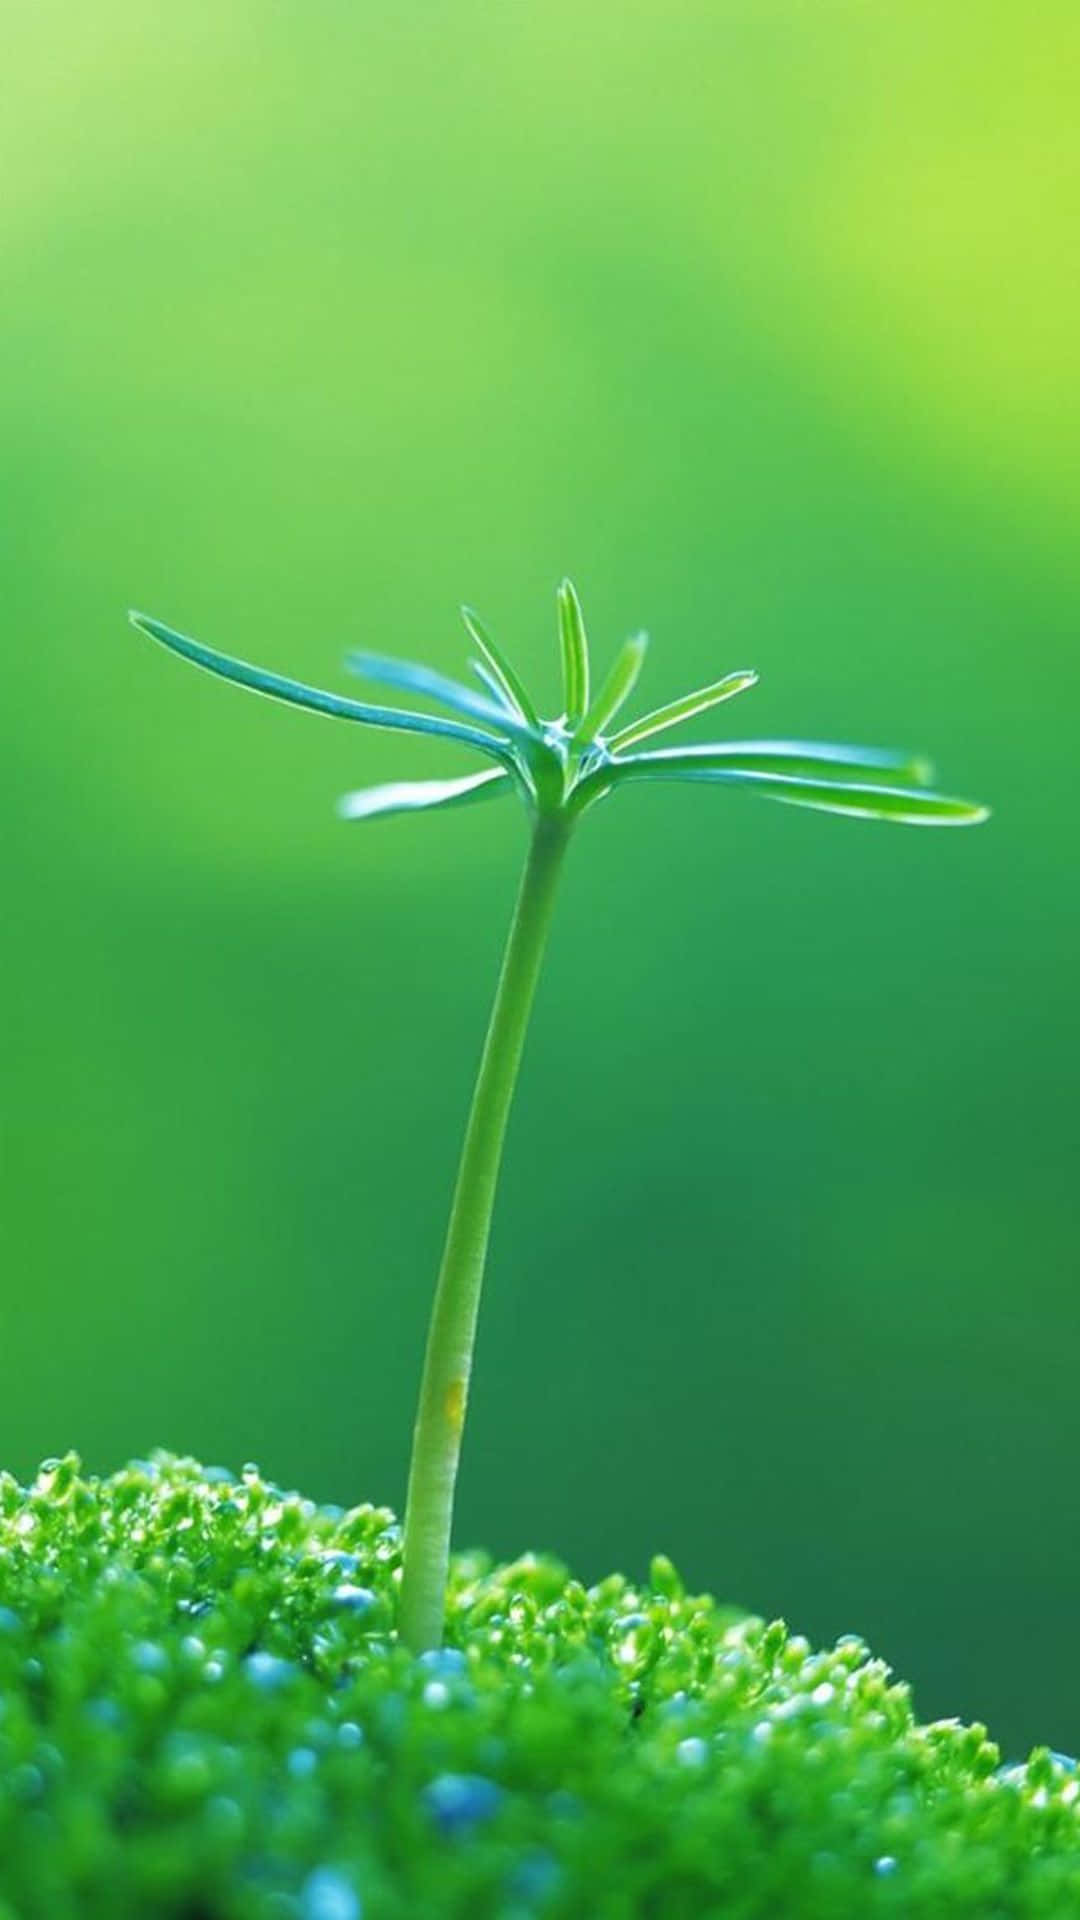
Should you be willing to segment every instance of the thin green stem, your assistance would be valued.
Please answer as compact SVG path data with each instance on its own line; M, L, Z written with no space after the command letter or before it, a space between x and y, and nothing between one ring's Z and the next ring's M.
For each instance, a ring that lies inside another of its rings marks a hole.
M507 944L468 1120L431 1319L414 1434L406 1505L399 1629L401 1642L417 1653L439 1646L442 1636L454 1495L474 1349L476 1324L504 1138L569 831L567 816L545 815L536 823Z

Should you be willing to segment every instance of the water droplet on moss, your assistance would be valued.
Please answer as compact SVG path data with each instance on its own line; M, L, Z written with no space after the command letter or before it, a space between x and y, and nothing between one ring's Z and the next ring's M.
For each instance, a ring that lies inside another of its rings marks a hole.
M106 1697L99 1697L87 1701L83 1711L86 1717L97 1726L118 1729L125 1724L126 1716L116 1701Z
M542 1901L553 1893L562 1876L562 1869L553 1855L542 1849L537 1849L524 1856L509 1876L508 1890L514 1897L531 1901Z
M141 1674L158 1675L167 1672L169 1664L168 1657L164 1649L156 1643L144 1640L136 1643L132 1650L132 1663Z
M423 1799L426 1807L444 1833L453 1834L463 1831L494 1814L502 1797L501 1790L494 1782L480 1775L447 1773L439 1776L423 1791Z
M464 1652L458 1648L445 1647L426 1651L418 1657L418 1665L429 1672L443 1678L459 1676L466 1671L467 1661Z
M343 1549L330 1548L320 1551L317 1557L323 1565L340 1570L343 1574L353 1574L357 1571L359 1564L358 1558L355 1554Z
M205 1811L207 1821L222 1838L229 1840L236 1840L243 1834L245 1823L243 1811L237 1801L228 1795L213 1795L207 1800Z
M349 1612L360 1617L370 1612L376 1605L376 1596L370 1589L348 1583L342 1583L333 1589L330 1598L333 1605L340 1610Z
M579 1796L567 1789L560 1788L555 1790L548 1796L547 1807L553 1819L560 1820L578 1820L583 1812L583 1805Z
M259 1650L247 1656L244 1663L245 1669L250 1679L261 1691L270 1692L279 1691L294 1679L297 1671L291 1662L265 1651Z
M321 1867L314 1870L305 1881L301 1890L300 1909L304 1920L360 1920L362 1909L360 1900L348 1879L336 1869Z
M8 1777L7 1785L10 1796L18 1805L30 1805L40 1799L44 1788L44 1778L39 1768L29 1762L14 1767Z

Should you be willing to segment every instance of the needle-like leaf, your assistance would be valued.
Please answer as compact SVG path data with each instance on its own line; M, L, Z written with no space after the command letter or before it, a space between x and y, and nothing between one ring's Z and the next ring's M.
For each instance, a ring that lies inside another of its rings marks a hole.
M301 683L226 655L172 629L152 617L134 611L129 615L134 627L201 668L252 691L310 711L386 729L437 736L457 740L507 764L513 757L509 742L495 734L436 716L371 705Z
M770 773L787 776L861 780L868 774L887 774L894 782L923 786L933 777L932 767L925 758L893 750L801 741L750 741L652 750L639 754L616 754L610 764L620 778L649 776L709 779L724 773Z
M757 684L758 674L752 670L740 670L729 674L719 681L664 705L629 724L613 737L609 744L613 752L621 752L630 746L652 735L693 717L733 697Z
M426 666L371 652L353 650L346 655L345 664L349 671L374 682L400 688L438 702L458 712L520 737L532 737L532 730L519 714Z
M578 737L592 741L601 733L632 692L641 670L648 644L647 636L643 632L625 642L581 723Z
M488 632L475 610L463 605L460 610L467 632L481 653L488 668L500 684L510 705L516 708L531 727L539 729L540 723L539 716L522 681L510 662Z
M627 777L695 779L744 787L770 799L827 812L884 819L913 825L973 825L987 819L989 810L984 806L917 787L894 787L837 779L811 778L768 771L754 766L715 762L710 766L680 764L684 757L653 755L605 765L594 778L598 796Z
M520 710L515 703L511 702L506 690L494 673L482 660L470 659L469 664L470 670L483 686L498 708L507 711L513 716L521 718Z
M589 666L587 640L581 605L574 586L568 579L564 579L557 593L558 614L567 724L572 732L576 732L589 704Z
M401 812L453 807L501 796L511 791L511 778L498 768L458 779L389 783L344 794L338 803L338 813L346 820L360 820Z
M788 804L854 817L875 818L911 825L948 826L968 826L981 823L989 817L989 809L982 805L920 788L896 788L781 778L762 774L740 776L766 797Z

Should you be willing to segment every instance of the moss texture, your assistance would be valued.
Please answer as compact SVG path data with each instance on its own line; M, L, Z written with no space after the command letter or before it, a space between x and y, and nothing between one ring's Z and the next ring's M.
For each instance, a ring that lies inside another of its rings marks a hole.
M262 1481L162 1455L101 1481L83 1475L75 1458L47 1463L30 1489L0 1476L0 1919L415 1920L415 1916L552 1916L831 1920L870 1916L1080 1916L1080 1771L1045 1750L1008 1769L980 1726L916 1724L907 1691L853 1638L818 1653L780 1624L738 1617L684 1591L668 1561L657 1559L640 1589L615 1576L587 1591L553 1561L528 1557L507 1568L464 1556L455 1563L446 1649L415 1661L394 1645L399 1531L387 1510L322 1508Z

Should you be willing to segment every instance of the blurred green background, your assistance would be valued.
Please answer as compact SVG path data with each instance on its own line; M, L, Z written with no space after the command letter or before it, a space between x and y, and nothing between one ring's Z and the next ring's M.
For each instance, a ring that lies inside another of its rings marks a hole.
M507 1154L463 1477L459 1540L556 1549L586 1578L669 1551L690 1580L824 1637L858 1629L914 1683L921 1712L984 1717L1006 1745L1080 1746L1078 1451L1076 730L1079 686L1076 9L953 6L746 0L422 4L38 2L0 25L0 339L5 877L0 1455L17 1472L72 1444L102 1471L158 1443L265 1470L324 1499L401 1501L423 1330L465 1104L524 842L513 808L344 828L335 796L364 781L469 770L457 751L310 719L218 686L141 642L123 622L130 602L229 650L337 686L344 647L362 640L455 669L465 656L454 608L469 598L549 698L555 688L554 584L573 573L600 653L647 625L649 703L744 664L763 680L713 731L909 743L937 756L946 788L994 803L990 828L936 836L820 818L701 788L636 789L589 821L573 854Z

